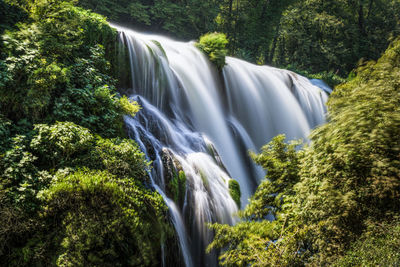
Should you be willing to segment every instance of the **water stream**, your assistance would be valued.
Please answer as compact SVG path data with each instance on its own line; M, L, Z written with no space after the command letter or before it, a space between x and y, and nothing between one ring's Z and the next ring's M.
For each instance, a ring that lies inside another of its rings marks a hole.
M248 155L248 150L257 151L275 135L285 133L289 139L306 138L312 128L324 122L327 94L307 79L292 72L265 66L257 66L235 58L227 58L227 64L221 72L217 71L204 54L195 47L193 42L179 42L157 35L142 34L123 27L111 25L117 28L122 46L128 51L129 64L120 67L130 71L131 83L128 92L131 98L139 102L143 109L134 117L126 117L125 122L129 130L130 135L139 145L153 165L150 176L155 187L165 199L178 237L183 261L185 266L217 266L217 253L205 254L205 248L212 239L212 233L205 225L210 222L233 224L238 220L234 214L239 209L229 192L229 181L233 179L239 182L241 190L241 203L243 207L264 175L263 170L253 164ZM184 172L185 186L176 187L179 178ZM170 188L181 188L182 192L175 191Z

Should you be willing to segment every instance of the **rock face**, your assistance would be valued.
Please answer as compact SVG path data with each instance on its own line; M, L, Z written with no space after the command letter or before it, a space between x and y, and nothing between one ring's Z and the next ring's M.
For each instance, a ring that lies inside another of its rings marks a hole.
M167 148L162 148L162 162L164 169L164 178L166 193L169 198L173 199L180 209L182 209L184 204L186 188L186 176L179 161L176 158L171 150Z

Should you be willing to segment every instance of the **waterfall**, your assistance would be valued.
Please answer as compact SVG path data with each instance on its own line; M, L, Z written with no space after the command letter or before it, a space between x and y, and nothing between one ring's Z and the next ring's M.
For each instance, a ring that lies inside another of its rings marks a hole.
M138 143L148 159L153 163L150 175L153 185L164 198L169 209L181 250L182 262L187 266L217 266L217 252L206 254L205 249L212 239L212 233L205 224L213 222L233 224L238 220L235 215L239 208L230 195L230 181L234 178L241 186L241 205L244 206L264 175L263 170L253 164L248 155L248 150L257 151L275 135L283 133L291 139L306 138L312 128L324 122L327 94L307 79L289 71L263 66L257 66L238 59L227 57L227 64L221 72L217 71L204 54L195 47L193 42L179 42L157 35L143 34L115 25L111 25L118 30L121 43L128 52L129 63L119 68L130 71L131 82L127 91L133 99L141 105L141 109L135 117L124 117L130 136Z

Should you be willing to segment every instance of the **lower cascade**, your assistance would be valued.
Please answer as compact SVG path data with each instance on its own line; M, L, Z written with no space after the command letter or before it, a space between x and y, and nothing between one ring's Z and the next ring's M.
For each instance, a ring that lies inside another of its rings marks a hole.
M233 224L238 220L235 215L239 208L244 206L260 181L265 176L263 170L253 164L248 155L249 150L256 152L274 136L284 133L290 139L306 139L311 129L325 121L325 103L328 97L326 93L307 79L292 72L267 66L259 66L231 57L226 58L227 65L220 72L215 68L204 54L194 46L193 42L179 42L157 35L142 34L116 25L111 25L118 30L120 39L120 69L127 73L127 94L141 105L141 111L134 117L124 117L130 136L135 140L152 163L150 175L153 186L163 197L169 208L171 221L174 226L180 249L182 266L217 266L217 252L206 254L205 249L214 236L206 224L214 222ZM239 193L235 190L235 180L240 184L241 198L232 196Z

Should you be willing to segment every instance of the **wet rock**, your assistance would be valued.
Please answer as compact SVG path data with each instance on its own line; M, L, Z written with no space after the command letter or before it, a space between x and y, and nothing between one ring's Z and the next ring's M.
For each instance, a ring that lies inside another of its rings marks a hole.
M182 209L183 207L185 195L186 187L186 175L182 168L181 164L176 158L171 150L163 147L162 152L162 161L164 172L164 177L166 193L169 198L173 199L176 204Z

